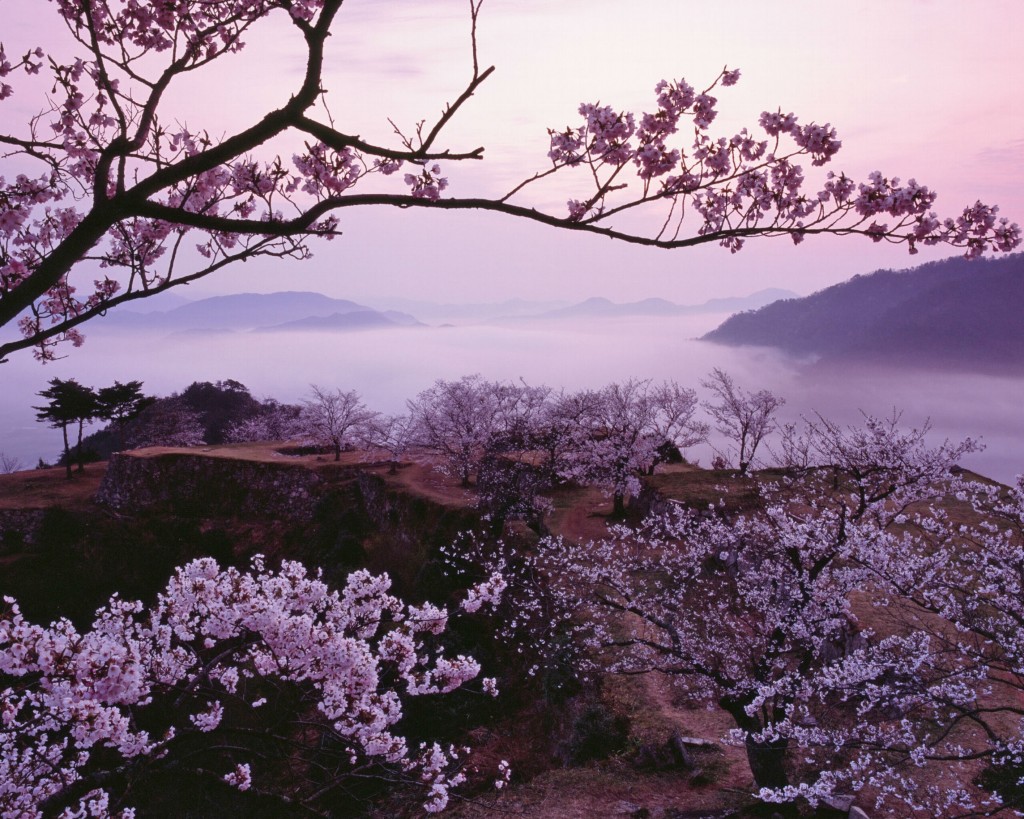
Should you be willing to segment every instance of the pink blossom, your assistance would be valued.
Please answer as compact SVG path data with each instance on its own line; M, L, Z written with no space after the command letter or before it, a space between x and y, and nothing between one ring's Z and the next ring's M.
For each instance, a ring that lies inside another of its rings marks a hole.
M411 194L414 198L425 199L432 201L439 200L442 192L448 187L448 179L440 176L441 170L439 165L435 164L429 168L424 167L419 175L405 173L404 182L412 189Z
M760 117L760 125L769 135L774 136L784 133L793 133L796 128L797 118L791 113L783 115L780 111L776 113L763 112Z
M248 763L237 765L235 769L223 777L224 781L241 791L246 791L250 788L252 783L250 767Z

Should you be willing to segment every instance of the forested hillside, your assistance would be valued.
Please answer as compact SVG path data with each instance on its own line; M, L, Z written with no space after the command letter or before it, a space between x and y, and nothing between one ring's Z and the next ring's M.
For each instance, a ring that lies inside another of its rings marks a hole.
M852 279L803 298L779 301L758 310L736 314L703 338L721 344L773 346L798 355L819 355L827 359L854 359L872 362L994 370L1020 370L1024 361L1024 255L1016 254L1000 259L973 261L957 258L900 271L885 270Z

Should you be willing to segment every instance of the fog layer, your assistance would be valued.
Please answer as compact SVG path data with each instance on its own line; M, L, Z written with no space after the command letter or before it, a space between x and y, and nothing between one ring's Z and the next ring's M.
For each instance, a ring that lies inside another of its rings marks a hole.
M146 394L167 395L195 381L239 380L255 395L295 403L305 397L311 383L357 390L372 409L393 413L404 411L405 401L438 380L478 372L490 379L516 379L574 390L632 378L673 379L702 393L698 382L715 366L725 369L746 389L770 388L787 399L781 420L794 420L816 412L844 423L856 423L862 412L879 415L902 411L905 424L918 426L931 418L935 441L980 436L987 449L965 461L965 465L1005 482L1024 469L1024 439L1020 423L1024 378L875 369L828 369L763 348L731 348L693 340L725 319L725 314L682 318L624 318L568 322L518 322L513 325L390 329L343 333L326 332L179 334L114 331L94 322L86 345L63 360L43 366L23 354L0 366L0 452L19 458L27 469L41 457L52 461L61 452L61 433L36 422L32 405L42 402L36 395L52 377L71 378L94 387L135 379L143 380ZM707 465L713 451L706 445L687 454Z

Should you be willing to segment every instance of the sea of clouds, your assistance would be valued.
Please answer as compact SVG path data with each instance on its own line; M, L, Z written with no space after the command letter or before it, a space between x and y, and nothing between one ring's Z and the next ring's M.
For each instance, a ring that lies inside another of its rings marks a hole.
M315 332L274 332L167 333L114 329L93 321L86 344L55 363L41 365L24 352L0 366L0 450L31 468L40 457L52 462L62 449L60 432L37 422L32 408L50 378L73 378L94 387L136 379L143 380L146 394L167 395L195 381L234 379L246 385L255 397L298 403L308 392L310 383L359 391L368 406L381 412L402 413L406 401L438 379L451 379L478 372L489 379L518 380L575 390L633 378L673 379L702 393L699 382L714 366L726 370L746 389L768 388L787 398L780 420L795 421L815 413L845 423L855 424L864 412L881 416L901 411L904 424L917 427L931 419L934 441L980 436L987 449L966 459L964 465L1005 482L1024 470L1024 439L1020 427L1020 396L1024 394L1024 379L989 375L828 366L785 356L767 348L730 348L694 340L726 318L723 314L692 317L594 319L567 321L524 320L495 325L423 327L339 333ZM707 465L719 440L686 453Z

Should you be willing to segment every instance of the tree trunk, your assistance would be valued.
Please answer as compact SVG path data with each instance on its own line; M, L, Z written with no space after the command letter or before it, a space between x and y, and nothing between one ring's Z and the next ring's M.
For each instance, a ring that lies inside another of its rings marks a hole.
M620 492L615 492L613 496L613 517L621 517L625 514L624 493Z
M735 699L724 697L719 700L719 705L732 716L737 726L746 733L745 748L749 765L757 787L762 788L782 788L789 784L786 768L786 760L789 740L785 738L767 742L758 742L751 739L752 735L763 730L763 726L759 720L748 715L745 710L745 703Z
M85 468L84 455L82 448L82 444L84 420L79 419L78 426L78 436L76 448L77 452L77 472L83 472Z
M72 471L70 449L67 431L67 423L62 423L61 427L63 435L64 449L64 457L66 469L66 476L69 481L72 477Z
M785 764L788 747L788 739L783 739L766 743L756 743L748 736L745 746L748 761L757 787L782 788L789 784Z
M335 462L340 461L340 457L341 449L340 443L336 442L334 444L334 458Z

